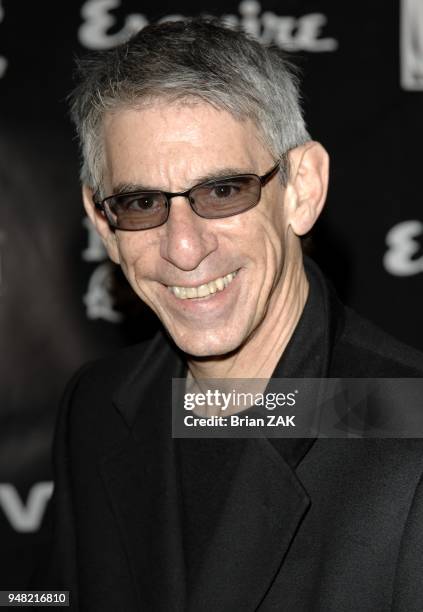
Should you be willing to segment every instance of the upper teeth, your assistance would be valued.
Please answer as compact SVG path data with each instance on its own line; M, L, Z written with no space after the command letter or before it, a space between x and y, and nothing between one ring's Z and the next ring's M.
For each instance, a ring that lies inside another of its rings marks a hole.
M230 284L236 275L236 272L232 272L223 277L216 278L208 283L200 285L196 287L191 287L173 286L169 287L172 292L176 297L181 299L205 297L211 294L221 291Z

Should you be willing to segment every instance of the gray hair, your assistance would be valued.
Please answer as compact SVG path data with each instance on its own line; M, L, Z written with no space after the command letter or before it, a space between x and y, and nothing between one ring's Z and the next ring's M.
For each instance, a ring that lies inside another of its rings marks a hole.
M159 98L173 102L199 99L230 113L239 120L250 119L258 130L264 144L276 159L282 158L281 177L285 183L289 174L287 151L310 140L302 114L296 72L278 48L266 47L239 30L234 30L215 20L197 18L149 25L125 43L111 50L93 53L77 62L79 83L70 96L72 119L76 126L82 154L81 181L95 190L101 190L103 174L102 135L102 121L105 113L152 102Z

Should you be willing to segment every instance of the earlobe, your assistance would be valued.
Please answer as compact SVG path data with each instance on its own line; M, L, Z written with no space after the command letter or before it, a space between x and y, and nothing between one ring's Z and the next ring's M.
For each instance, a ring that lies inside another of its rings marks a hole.
M82 190L82 196L85 210L89 218L102 240L110 258L114 263L119 264L120 260L115 232L111 230L106 218L101 212L96 209L93 199L93 192L91 188L86 185L83 185Z
M310 231L321 213L326 199L329 173L329 157L323 146L316 142L310 141L290 152L290 161L291 173L289 184L291 194L290 225L297 236L303 236Z

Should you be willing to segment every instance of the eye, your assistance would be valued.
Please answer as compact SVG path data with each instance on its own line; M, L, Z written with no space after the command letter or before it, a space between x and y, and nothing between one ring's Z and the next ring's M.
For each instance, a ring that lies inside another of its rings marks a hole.
M127 204L127 208L129 209L144 210L148 210L154 207L157 199L153 196L144 196L142 197L138 197L132 200Z
M116 199L116 208L123 212L136 211L138 212L155 210L160 207L162 203L162 199L159 194L153 193L146 193L144 194L140 193L135 195L123 195Z
M238 194L240 190L240 186L234 183L223 183L214 185L211 189L211 195L218 199L223 199L232 197Z

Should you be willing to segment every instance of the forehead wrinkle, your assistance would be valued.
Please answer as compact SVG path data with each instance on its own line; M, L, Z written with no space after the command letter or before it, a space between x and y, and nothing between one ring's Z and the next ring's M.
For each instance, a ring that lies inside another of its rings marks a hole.
M238 167L227 167L215 170L203 175L193 178L186 187L181 189L180 191L184 191L200 184L210 181L226 178L233 176L247 174L256 174L256 171L248 168ZM140 182L120 182L113 186L113 193L116 194L139 191L169 191L168 186L162 186Z
M166 107L156 109L124 111L108 117L107 126L109 151L112 155L108 165L108 192L112 184L116 191L136 189L161 190L175 192L184 191L199 183L215 178L237 174L251 173L260 174L268 169L263 167L263 155L254 152L263 148L254 125L249 122L239 122L226 112L213 110L205 106L197 106L191 109ZM149 136L149 146L143 146L146 137L144 125Z

